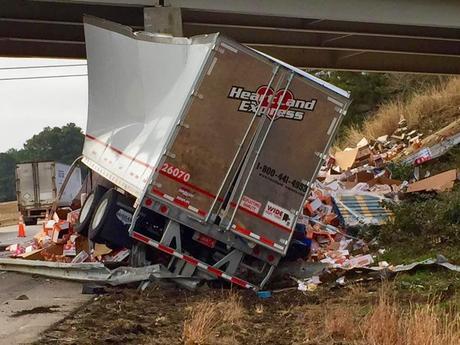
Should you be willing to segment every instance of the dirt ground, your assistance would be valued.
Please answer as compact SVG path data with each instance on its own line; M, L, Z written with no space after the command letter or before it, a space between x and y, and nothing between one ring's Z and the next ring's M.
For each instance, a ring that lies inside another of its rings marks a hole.
M209 345L265 344L346 345L426 345L430 344L457 345L460 338L460 295L455 291L460 281L459 273L442 271L426 271L402 276L391 282L373 281L341 287L336 285L322 285L316 290L304 293L294 288L275 293L269 299L260 299L252 291L240 290L218 289L203 286L193 293L171 285L150 285L143 293L134 288L116 288L96 297L77 311L42 334L36 345L69 344L83 345L128 344L158 345L162 344ZM429 333L427 327L420 328L420 322L432 326ZM426 281L426 288L421 288Z
M349 310L350 300L360 309L375 297L375 288L369 288L365 291L345 289L332 292L333 299L322 293L312 293L304 294L296 290L281 292L268 299L263 300L256 297L253 292L239 290L235 292L224 290L204 288L194 293L173 286L163 287L154 286L141 293L133 289L115 289L104 295L95 298L94 302L83 307L72 316L59 323L43 334L42 338L35 344L167 344L171 345L176 344L291 344L295 343L316 344L321 339L321 344L336 344L327 334L328 342L324 342L322 334L324 315L331 310ZM209 327L213 329L210 338L199 341L187 341L183 338L184 322L193 318L193 310L204 303L205 313L217 305L216 312L212 317L222 319L227 323L216 327L216 322L192 323L192 328ZM221 302L230 299L238 301L242 309L239 313L233 304ZM237 314L234 320L227 319L225 315L229 308ZM362 296L358 299L354 296L357 292Z
M17 202L15 201L11 201L13 202L8 202L0 203L0 226L4 226L9 225L16 224L18 219L18 215Z

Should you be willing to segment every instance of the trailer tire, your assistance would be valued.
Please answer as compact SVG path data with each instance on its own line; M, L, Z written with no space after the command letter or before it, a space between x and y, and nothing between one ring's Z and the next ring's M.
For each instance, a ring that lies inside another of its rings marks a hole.
M78 221L75 227L76 232L87 237L88 233L88 228L92 218L94 211L100 200L108 189L98 184L93 191L88 195L83 205L82 205Z
M126 247L130 248L132 244L131 238L128 233L128 229L131 221L134 210L129 204L129 200L125 196L114 189L110 189L103 195L94 211L88 230L88 238L93 242L106 244L111 249ZM130 217L124 220L123 216Z

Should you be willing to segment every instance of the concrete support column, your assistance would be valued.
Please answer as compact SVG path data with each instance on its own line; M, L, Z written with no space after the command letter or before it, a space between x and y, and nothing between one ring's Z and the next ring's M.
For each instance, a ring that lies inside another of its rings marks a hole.
M168 34L172 35L176 37L183 37L182 24L181 9L176 7L151 7L149 8L144 8L144 21L145 31L155 33L161 33Z

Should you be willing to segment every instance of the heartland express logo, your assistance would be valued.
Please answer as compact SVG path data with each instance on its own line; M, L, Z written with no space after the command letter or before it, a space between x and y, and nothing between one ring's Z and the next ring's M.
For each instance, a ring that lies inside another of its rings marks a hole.
M266 114L270 119L275 115L275 120L279 118L283 118L302 121L304 117L305 111L314 111L317 101L316 99L307 100L295 99L293 94L290 90L286 90L283 98L283 89L279 90L275 93L273 89L266 86L260 86L255 92L246 90L242 87L236 86L232 86L228 95L228 98L235 99L240 101L238 112L255 113L259 104L261 104L261 108L259 114Z

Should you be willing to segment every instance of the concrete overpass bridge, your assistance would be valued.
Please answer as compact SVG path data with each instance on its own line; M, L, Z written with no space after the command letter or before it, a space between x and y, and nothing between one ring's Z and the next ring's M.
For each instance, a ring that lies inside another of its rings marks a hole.
M289 0L88 0L62 1L24 0L0 0L0 56L35 57L85 58L85 51L82 18L83 14L93 15L131 26L138 30L157 31L169 31L186 36L215 32L220 32L254 48L262 51L302 68L313 68L370 71L450 74L460 74L460 1L456 0Z

